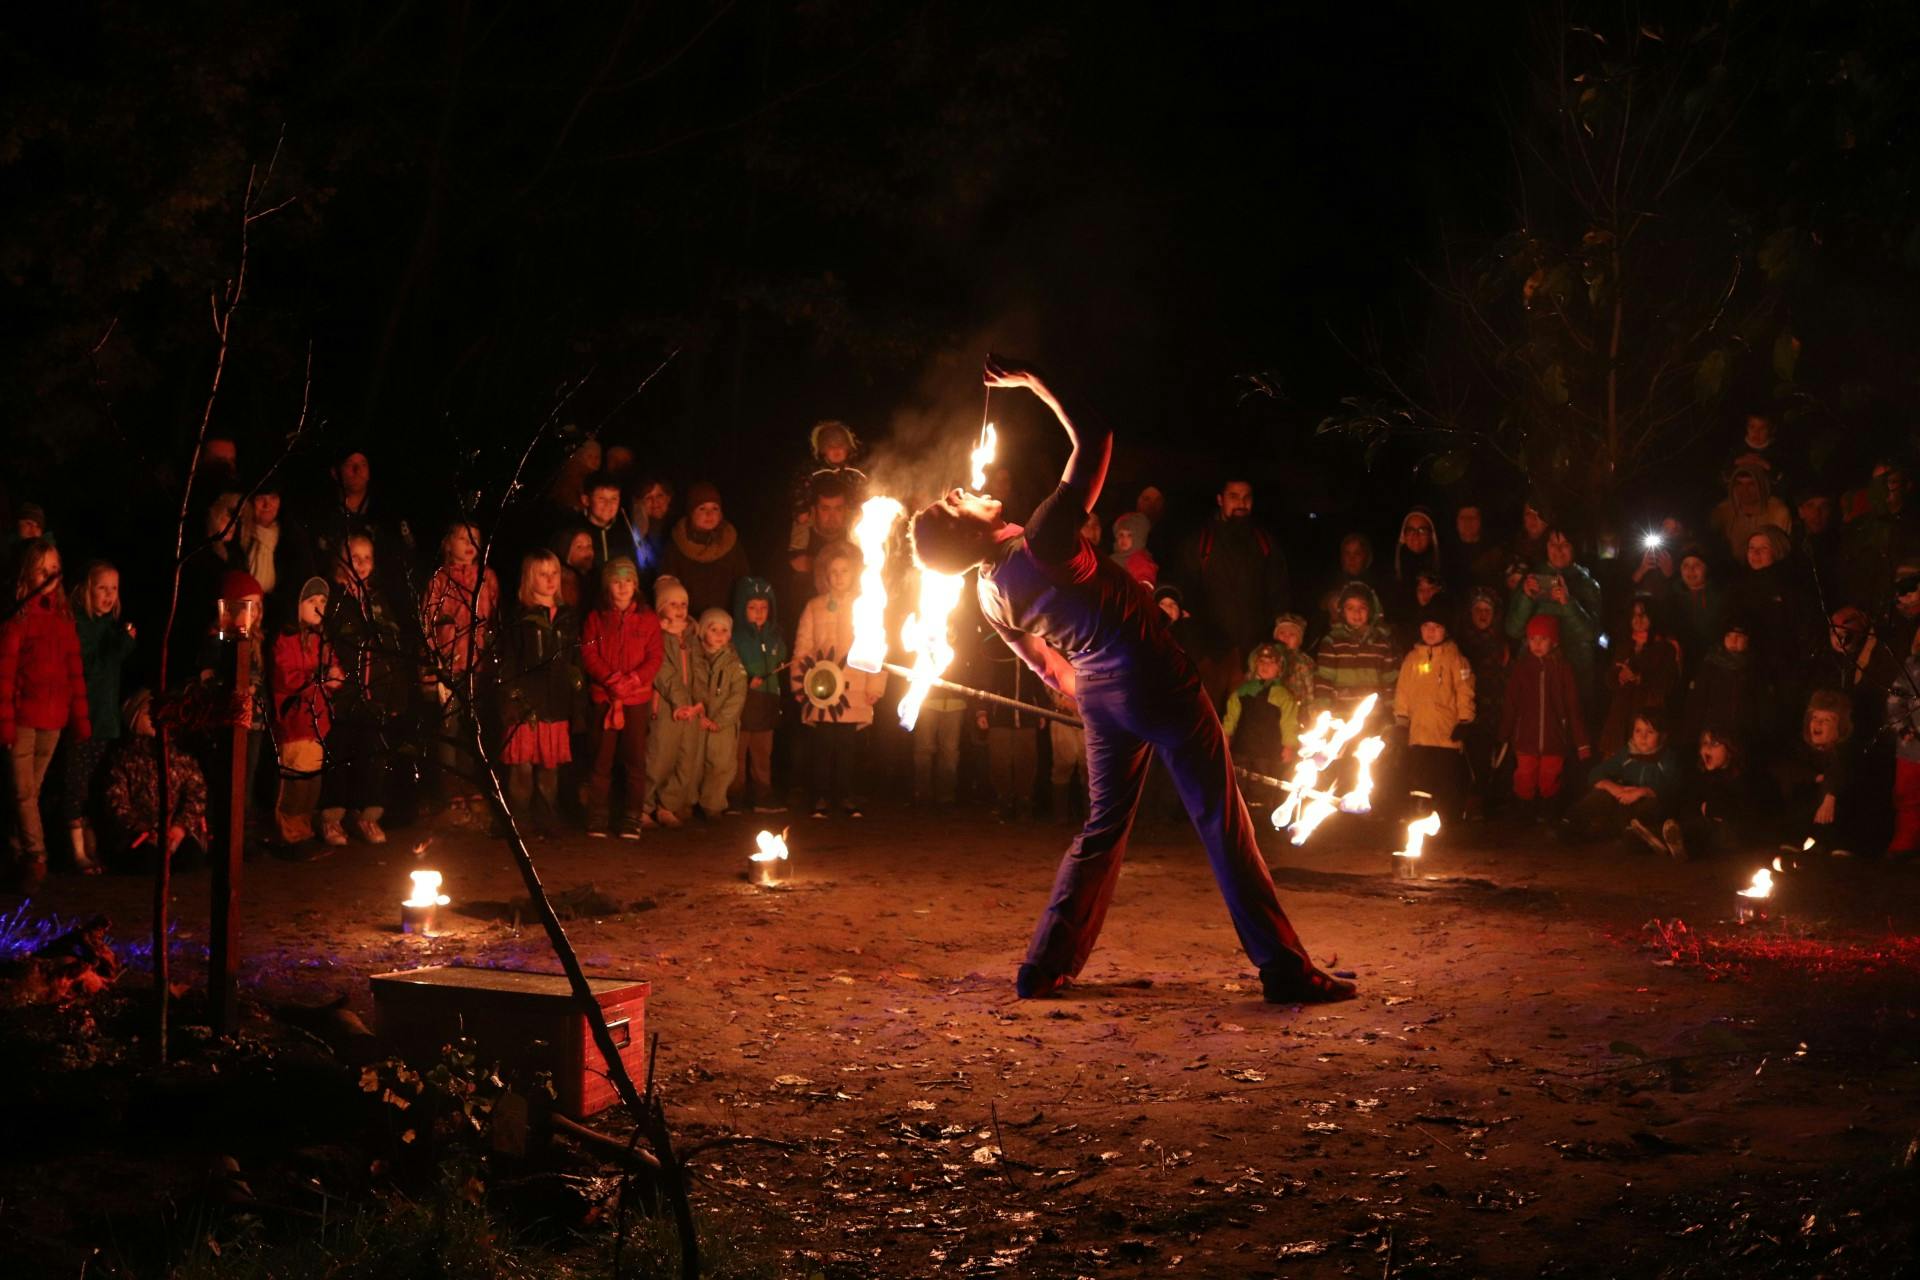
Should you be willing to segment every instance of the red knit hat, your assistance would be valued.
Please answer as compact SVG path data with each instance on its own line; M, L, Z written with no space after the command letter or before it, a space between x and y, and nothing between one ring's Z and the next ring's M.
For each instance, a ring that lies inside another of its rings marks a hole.
M705 480L694 484L688 489L686 497L686 508L689 512L706 503L721 505L721 496L716 486Z
M224 600L238 600L250 596L264 596L265 592L256 578L247 572L236 570L228 570L220 579L220 598Z
M1557 617L1550 615L1535 615L1528 620L1525 630L1526 637L1530 639L1537 635L1544 637L1553 643L1558 644L1560 637L1560 623Z

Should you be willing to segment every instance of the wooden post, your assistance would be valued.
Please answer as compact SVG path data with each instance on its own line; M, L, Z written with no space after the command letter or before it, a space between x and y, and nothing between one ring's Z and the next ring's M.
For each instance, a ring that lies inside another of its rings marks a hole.
M236 975L239 931L239 895L248 801L246 764L251 726L251 638L242 634L233 645L232 682L234 715L229 731L225 847L211 850L212 890L208 995L210 1026L215 1035L232 1034L237 1028Z

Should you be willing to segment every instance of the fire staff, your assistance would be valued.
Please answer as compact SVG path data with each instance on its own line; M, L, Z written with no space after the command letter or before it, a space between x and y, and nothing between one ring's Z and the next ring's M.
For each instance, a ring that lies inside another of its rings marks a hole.
M990 356L984 370L988 387L1027 388L1053 411L1073 446L1061 483L1021 527L1005 521L1000 501L957 488L916 515L912 528L915 555L924 568L955 575L977 565L982 612L1004 640L1049 686L1077 697L1085 732L1090 799L1085 826L1069 847L1015 983L1022 999L1053 994L1081 971L1093 948L1113 893L1153 752L1165 763L1207 854L1244 950L1259 969L1266 999L1282 1003L1351 999L1355 987L1315 967L1279 902L1235 777L1223 732L1192 663L1172 638L1164 615L1139 584L1078 534L1101 493L1112 452L1112 432L1076 407L1072 412L1037 370L1021 362Z

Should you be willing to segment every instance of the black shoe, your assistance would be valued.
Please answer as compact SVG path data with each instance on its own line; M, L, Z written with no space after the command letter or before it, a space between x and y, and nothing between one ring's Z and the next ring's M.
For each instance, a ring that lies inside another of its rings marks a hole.
M641 826L637 821L631 818L622 820L618 832L619 838L636 841L641 839Z
M1357 986L1351 981L1335 977L1309 964L1303 967L1288 965L1272 965L1260 970L1265 1002L1281 1004L1331 1003L1356 998Z
M1070 980L1064 975L1049 975L1033 964L1021 964L1016 975L1016 995L1022 999L1043 998L1054 994L1066 986Z

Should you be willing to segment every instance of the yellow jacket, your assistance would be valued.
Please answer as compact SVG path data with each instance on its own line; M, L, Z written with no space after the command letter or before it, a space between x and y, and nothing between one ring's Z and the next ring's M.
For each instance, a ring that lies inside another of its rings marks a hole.
M1453 640L1447 640L1436 646L1416 645L1403 660L1395 690L1394 713L1397 722L1408 725L1410 746L1459 748L1452 735L1456 724L1472 721L1475 713L1473 668Z

